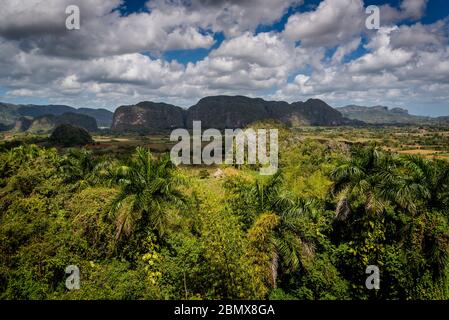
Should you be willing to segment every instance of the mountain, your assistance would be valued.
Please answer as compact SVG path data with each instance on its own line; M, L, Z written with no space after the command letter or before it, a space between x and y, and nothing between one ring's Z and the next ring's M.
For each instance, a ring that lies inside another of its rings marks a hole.
M333 108L323 101L319 99L310 99L305 102L296 102L291 105L298 107L301 115L305 121L307 125L324 126L334 126L345 125L362 124L357 121L352 121L345 117L337 110Z
M412 115L410 115L406 109L400 108L389 108L385 106L375 106L371 107L352 105L347 106L336 109L346 117L355 120L359 120L369 124L426 124L431 123L435 120L434 118Z
M441 117L437 117L435 120L438 124L445 125L449 125L449 116L440 116Z
M165 131L169 129L180 128L184 127L184 116L185 110L179 107L163 103L145 102L141 102L136 105L122 106L115 111L113 119L112 130L121 131L131 130L135 131L156 132Z
M186 112L186 127L191 128L194 120L201 121L203 128L215 128L219 129L230 128L242 128L252 122L269 118L269 112L267 109L269 102L259 98L252 98L241 96L212 96L201 99L196 105L189 108Z
M14 126L12 129L12 131L17 132L24 132L28 130L31 126L33 123L33 118L29 117L20 117L19 119L15 121ZM8 129L11 130L11 129L12 128Z
M113 117L114 113L108 110L104 109L96 109L82 108L78 108L80 109L75 109L75 112L81 114L89 116L95 118L96 122L99 127L110 128L112 124L113 121Z
M202 121L202 128L215 128L219 129L232 128L242 128L256 121L271 119L278 120L289 126L308 125L317 125L330 126L358 124L359 122L344 118L341 113L329 106L323 101L316 99L310 99L305 102L296 102L291 104L281 101L267 101L260 98L253 98L242 96L207 96L186 110L176 106L163 103L143 102L139 104L119 107L115 112L112 130L121 131L136 131L157 132L177 128L191 128L194 120Z
M3 129L8 130L13 127L15 122L20 116L18 112L18 106L12 104L2 103L0 101L0 129L5 128Z
M82 128L88 131L94 131L98 130L96 120L92 117L86 115L68 112L61 115L47 115L37 116L36 118L26 117L22 117L16 121L15 126L13 130L16 132L27 132L43 134L52 132L55 128L61 125L70 125Z
M67 113L86 115L95 118L95 119L99 127L110 127L112 123L113 113L105 109L96 109L82 108L78 109L64 105L17 105L4 103L0 103L0 131L10 130L16 126L15 122L18 121L24 117L33 118L50 115L56 116L60 116Z
M58 116L68 112L72 112L75 113L77 109L69 106L61 105L19 105L17 111L21 116L28 116L33 118L46 115L53 115Z

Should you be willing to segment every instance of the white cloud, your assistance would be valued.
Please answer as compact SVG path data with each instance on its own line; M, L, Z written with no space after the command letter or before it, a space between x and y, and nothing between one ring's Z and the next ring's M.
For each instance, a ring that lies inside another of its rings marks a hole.
M340 63L343 59L346 56L354 51L359 47L361 42L361 38L360 37L352 40L345 44L340 45L332 57L332 61L335 63Z
M320 46L331 47L350 40L359 35L364 21L364 16L363 4L361 0L324 0L313 12L298 13L289 17L284 33L287 38L293 41L301 41L302 46Z
M395 48L408 48L413 47L423 49L436 49L448 43L449 27L449 19L444 19L433 24L425 25L418 23L410 26L406 25L402 25L391 33L391 46Z
M164 14L157 10L150 13L143 12L120 17L119 11L111 11L122 2L118 0L80 0L76 1L68 0L32 0L23 2L9 1L4 4L0 13L0 36L13 41L17 41L24 50L38 50L41 54L86 59L108 55L124 54L145 51L151 51L157 53L167 50L180 49L207 48L213 44L213 39L211 35L201 33L198 24L187 25L185 10L173 10L168 14ZM80 6L81 24L80 30L67 30L65 26L65 9L70 3Z
M411 51L401 48L391 48L391 34L394 34L398 29L397 27L389 28L385 27L380 29L377 33L365 47L372 51L351 62L348 69L350 72L361 73L367 73L387 71L391 71L396 68L404 66L411 61L415 54Z
M197 24L204 28L210 28L217 32L223 32L228 36L238 36L247 31L253 31L260 25L269 25L279 20L289 7L301 5L304 0L201 0L192 0L188 1L180 0L153 0L148 3L148 7L152 10L158 11L162 13L166 16L170 16L173 11L178 11L183 13L183 20L188 22Z
M424 14L427 4L428 0L402 0L399 10L387 4L380 6L381 20L381 25L390 24L394 24L407 19L412 20L419 20Z

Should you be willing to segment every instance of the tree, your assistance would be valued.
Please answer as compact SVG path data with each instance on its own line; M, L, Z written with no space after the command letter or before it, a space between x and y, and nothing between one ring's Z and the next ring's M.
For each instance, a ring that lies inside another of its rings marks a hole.
M149 150L138 147L130 164L122 171L123 177L119 180L120 189L118 194L114 200L111 211L116 216L116 239L119 240L123 234L128 235L135 229L136 225L142 222L147 223L161 235L164 229L165 215L168 202L174 205L183 203L183 196L177 188L180 181L175 173L174 166L167 155L160 159L153 159Z
M443 297L434 284L444 278L449 264L448 248L449 244L447 214L445 214L448 201L449 167L445 162L428 160L415 156L395 156L374 147L364 148L356 148L352 151L352 157L343 162L330 174L334 181L333 194L337 196L336 219L333 230L334 240L338 239L339 251L346 252L342 256L342 263L346 276L356 283L360 280L350 275L370 264L383 265L384 275L384 287L401 288L397 292L381 289L379 295L388 298L395 297L412 298L422 296L420 290ZM360 286L356 297L365 297L366 291Z
M80 185L84 184L88 184L88 180L92 178L95 167L97 163L93 156L91 152L84 149L70 149L63 159L60 166L61 173L63 178L66 183L77 183Z
M240 198L244 198L244 207L251 213L244 218L244 223L250 223L248 235L252 249L249 254L253 256L253 260L263 274L270 287L276 287L279 272L287 273L297 271L301 266L305 266L314 256L314 245L304 233L302 226L302 219L313 210L314 201L305 201L300 198L282 190L283 178L280 170L274 176L261 180L257 179L248 186L241 186L242 182L227 187L238 193Z
M358 205L362 205L367 212L376 213L381 213L385 208L386 204L384 199L378 191L377 185L385 176L390 168L394 163L390 155L380 151L377 147L372 147L366 148L356 147L352 152L350 159L342 163L333 170L330 175L334 182L332 190L333 195L338 197L338 202L336 208L336 219L345 221Z
M393 193L389 192L390 199L413 214L428 211L445 209L449 204L449 165L443 161L430 161L414 155L404 155L399 160L402 169L401 179L391 179L382 186L385 192L392 189ZM402 200L406 200L409 205Z

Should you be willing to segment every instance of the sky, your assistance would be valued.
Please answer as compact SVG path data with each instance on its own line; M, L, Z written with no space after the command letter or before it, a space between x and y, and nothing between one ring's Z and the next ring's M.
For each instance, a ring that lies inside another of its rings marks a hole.
M267 100L304 101L310 98L319 98L336 107L354 104L367 106L380 105L406 108L413 114L437 116L449 114L449 0L399 0L393 1L369 0L149 0L0 0L0 101L24 104L66 104L76 107L105 108L112 110L121 105L128 105L147 100L189 107L205 96L222 94L261 97ZM80 30L68 30L65 23L68 16L65 11L70 4L80 7ZM377 5L380 11L380 29L368 30L364 24L369 15L364 10L370 5Z

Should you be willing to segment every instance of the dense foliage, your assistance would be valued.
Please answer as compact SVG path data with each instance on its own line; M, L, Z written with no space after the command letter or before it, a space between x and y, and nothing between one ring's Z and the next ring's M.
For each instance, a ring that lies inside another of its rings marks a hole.
M250 167L223 167L224 179L214 178L209 168L175 168L166 156L154 156L146 148L137 148L129 159L122 160L112 154L99 156L83 149L69 149L62 152L29 144L7 148L0 154L0 299L296 299L449 299L449 166L447 162L391 153L374 146L335 144L300 139L288 135L282 137L280 170L272 177L263 177ZM76 264L81 269L81 289L69 291L65 287L65 267ZM365 286L367 265L377 265L381 273L380 290L368 290Z
M56 145L65 146L63 147L83 146L93 142L92 138L88 132L88 131L83 128L66 124L62 124L55 128L51 135L49 139L50 142Z

